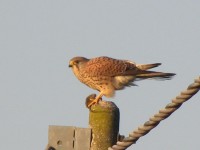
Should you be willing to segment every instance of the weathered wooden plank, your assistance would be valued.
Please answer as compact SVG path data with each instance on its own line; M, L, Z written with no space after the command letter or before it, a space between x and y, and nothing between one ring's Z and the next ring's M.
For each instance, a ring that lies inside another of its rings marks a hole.
M73 150L74 144L75 127L65 126L58 126L50 125L49 127L48 144L49 145L52 147L53 147L57 150Z
M74 146L74 150L88 150L90 149L91 135L91 129L89 128L76 128L75 131L75 137Z
M90 149L91 137L91 132L92 132L90 128L79 128L68 126L60 126L50 125L49 127L48 144L46 150L88 150Z

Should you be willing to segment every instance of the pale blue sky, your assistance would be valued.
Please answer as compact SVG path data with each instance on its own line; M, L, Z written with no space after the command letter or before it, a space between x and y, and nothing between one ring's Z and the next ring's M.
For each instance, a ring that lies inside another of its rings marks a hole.
M178 73L176 77L169 81L158 81L150 80L138 82L138 87L127 88L126 90L117 92L115 98L107 100L113 100L119 108L121 113L120 132L126 136L139 125L144 123L151 116L164 106L182 90L183 90L191 83L195 77L199 76L200 60L200 1L194 0L189 1L183 0L170 0L166 1L154 0L95 0L91 1L59 0L0 0L0 67L1 71L0 76L0 116L1 120L0 127L0 149L9 150L13 149L28 150L40 150L44 149L47 143L48 129L48 125L61 125L83 127L88 127L88 109L85 108L85 99L89 94L97 92L80 83L74 76L72 72L68 67L68 61L75 56L84 56L90 58L104 55L116 58L127 59L141 63L151 63L160 62L164 64L155 70ZM165 121L147 135L139 140L136 145L128 148L136 150L157 149L168 150L186 150L190 149L195 150L199 149L200 119L200 92Z

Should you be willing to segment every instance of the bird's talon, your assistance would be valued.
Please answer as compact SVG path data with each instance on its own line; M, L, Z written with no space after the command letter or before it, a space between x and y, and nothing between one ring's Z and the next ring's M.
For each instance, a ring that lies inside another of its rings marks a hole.
M97 102L93 100L91 103L89 103L87 107L89 108L93 105L97 104Z
M87 106L89 108L93 105L98 104L99 101L103 99L102 98L96 99L90 98L90 101Z

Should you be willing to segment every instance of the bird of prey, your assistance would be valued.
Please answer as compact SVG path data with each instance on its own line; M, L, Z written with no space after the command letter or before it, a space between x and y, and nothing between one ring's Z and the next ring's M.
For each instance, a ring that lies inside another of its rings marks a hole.
M134 62L127 60L121 60L108 57L104 56L100 57L90 59L83 57L75 57L71 59L69 63L69 67L71 67L75 75L81 82L85 84L91 88L99 91L99 95L93 100L88 104L88 108L102 100L102 96L111 97L115 96L114 95L116 90L121 90L125 88L125 87L134 86L134 81L136 80L153 78L157 79L172 79L170 78L176 74L172 73L165 73L161 72L151 71L149 69L159 66L162 63L144 64L137 64Z

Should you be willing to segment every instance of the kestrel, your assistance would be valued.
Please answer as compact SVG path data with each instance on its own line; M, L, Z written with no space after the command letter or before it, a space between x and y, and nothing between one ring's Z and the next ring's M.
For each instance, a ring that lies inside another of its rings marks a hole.
M71 59L69 63L69 67L71 67L75 75L81 82L85 84L91 88L99 91L100 92L98 96L92 101L88 104L88 107L90 107L94 104L98 103L101 99L102 101L102 96L111 97L115 96L114 95L116 90L121 90L125 88L126 87L135 86L134 81L140 79L157 78L166 80L167 79L172 79L170 78L176 74L172 73L166 73L153 71L149 71L149 69L159 66L162 63L144 64L137 64L134 62L127 60L121 60L103 56L104 57L100 57L89 59L88 59L84 57L75 57Z

